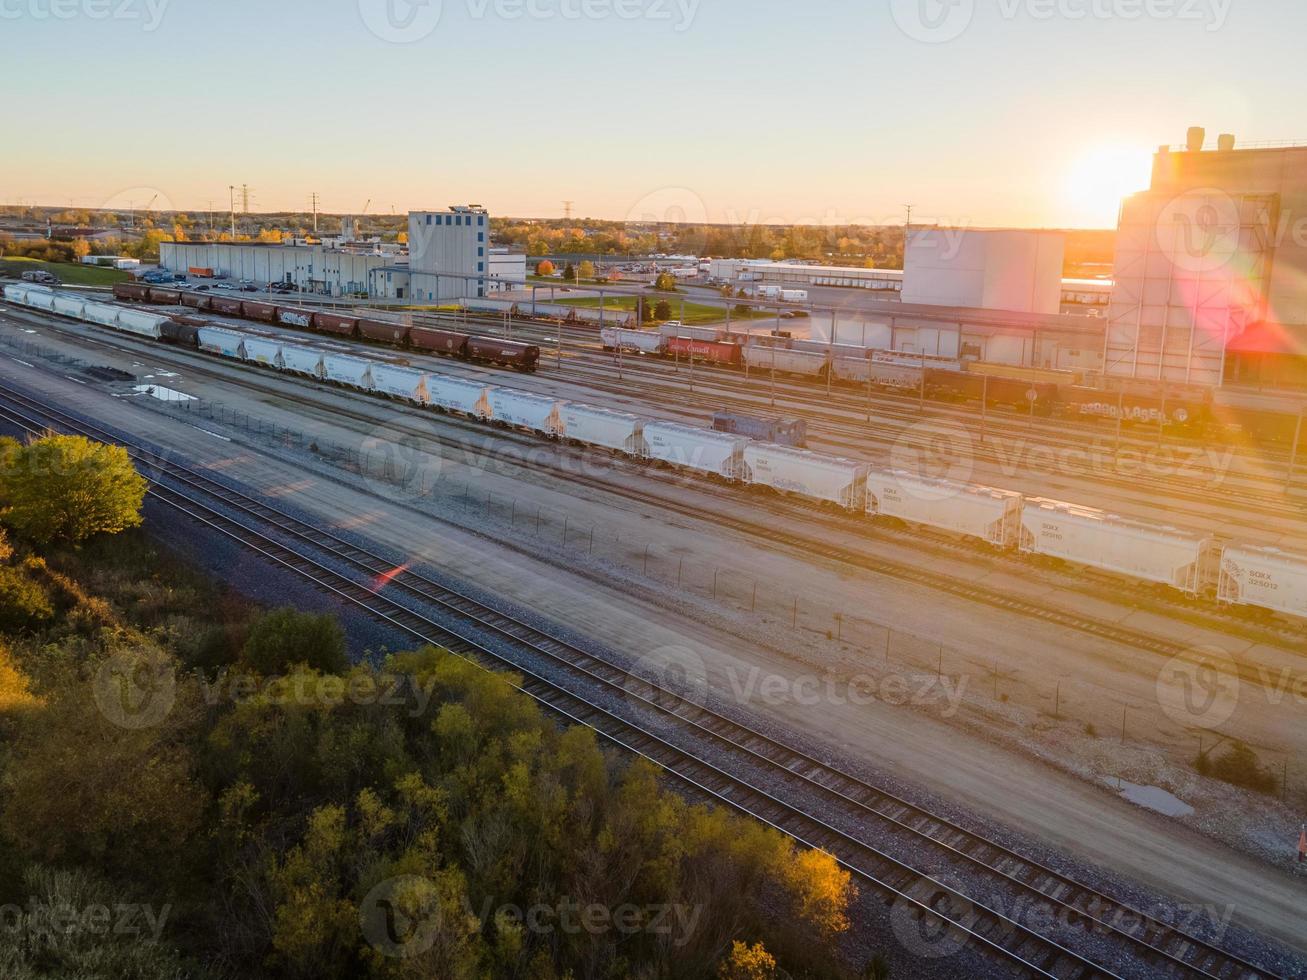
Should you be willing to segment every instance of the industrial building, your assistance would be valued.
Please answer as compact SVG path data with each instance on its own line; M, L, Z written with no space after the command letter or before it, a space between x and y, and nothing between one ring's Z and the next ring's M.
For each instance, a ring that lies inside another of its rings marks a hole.
M904 303L960 307L1022 313L1057 314L1061 306L1061 287L1065 253L1065 233L1047 231L979 230L924 228L910 230L906 237L902 298Z
M867 290L882 295L887 299L898 297L902 293L905 275L903 270L819 265L788 261L715 258L706 263L710 281L748 288L752 286L776 286L782 288L819 288L824 287ZM1083 312L1093 315L1106 310L1113 283L1106 279L1065 278L1060 280L1062 313Z
M1127 199L1121 210L1114 288L1103 350L1107 375L1169 383L1230 384L1287 387L1307 387L1307 236L1301 217L1307 213L1307 145L1254 145L1238 148L1233 136L1221 135L1214 149L1205 149L1205 131L1194 127L1184 147L1161 147L1155 157L1150 190Z
M485 295L522 286L526 279L526 256L489 246L489 216L483 207L465 206L445 210L409 213L409 246L335 239L329 242L288 244L167 242L160 245L160 266L175 274L247 280L256 284L287 283L309 293L327 296L438 302Z

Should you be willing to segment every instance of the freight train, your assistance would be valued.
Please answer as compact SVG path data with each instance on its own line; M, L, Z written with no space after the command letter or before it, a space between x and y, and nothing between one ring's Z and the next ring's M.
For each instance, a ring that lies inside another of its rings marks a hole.
M657 331L607 327L600 332L604 350L683 360L693 359L712 366L787 375L901 393L919 394L934 401L971 402L1010 407L1045 417L1054 415L1116 419L1128 424L1161 424L1180 429L1198 429L1212 421L1210 392L1190 387L1163 397L1151 388L1131 386L1112 391L1085 385L1083 375L1074 372L975 362L936 356L777 337L724 332L716 327L662 326Z
M750 486L837 508L860 520L886 518L970 538L999 549L1076 564L1230 604L1307 618L1307 556L1236 543L1221 544L1214 535L1123 517L1074 503L1025 496L1018 492L918 474L674 422L648 420L640 416L284 341L199 321L187 322L126 307L92 302L42 287L4 286L6 301L260 366L393 398L406 404L532 432L544 437L612 451L643 461L675 467L726 482Z
M527 373L536 372L540 357L540 348L536 345L415 326L332 312L171 288L133 283L121 283L114 286L114 298L124 301L182 306L196 310L393 346L511 368Z

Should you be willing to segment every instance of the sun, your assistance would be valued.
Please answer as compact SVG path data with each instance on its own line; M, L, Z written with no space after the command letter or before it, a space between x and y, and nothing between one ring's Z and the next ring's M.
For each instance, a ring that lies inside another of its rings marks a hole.
M1077 224L1096 227L1115 227L1122 199L1131 194L1147 189L1150 182L1151 156L1148 151L1125 145L1097 147L1087 152L1074 166L1066 177L1065 196Z

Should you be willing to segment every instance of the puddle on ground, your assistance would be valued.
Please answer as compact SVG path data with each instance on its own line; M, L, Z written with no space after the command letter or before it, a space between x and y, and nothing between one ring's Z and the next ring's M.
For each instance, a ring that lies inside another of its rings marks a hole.
M1194 808L1166 790L1156 786L1140 785L1118 780L1108 780L1109 784L1126 800L1136 805L1173 817L1185 817L1194 813Z
M171 402L178 402L195 400L194 396L159 385L137 385L132 388L138 393L147 394L162 401Z

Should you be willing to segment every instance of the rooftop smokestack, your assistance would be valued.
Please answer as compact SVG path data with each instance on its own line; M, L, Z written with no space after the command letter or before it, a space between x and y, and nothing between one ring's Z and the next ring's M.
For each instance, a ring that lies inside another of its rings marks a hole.
M1218 150L1222 152L1230 152L1235 149L1236 139L1233 134L1221 134L1218 138Z
M1186 145L1189 152L1200 152L1205 142L1205 129L1202 127L1192 127L1188 129Z

